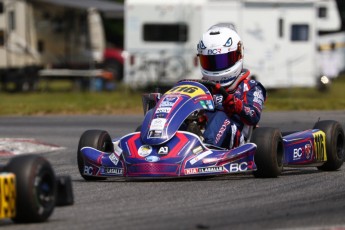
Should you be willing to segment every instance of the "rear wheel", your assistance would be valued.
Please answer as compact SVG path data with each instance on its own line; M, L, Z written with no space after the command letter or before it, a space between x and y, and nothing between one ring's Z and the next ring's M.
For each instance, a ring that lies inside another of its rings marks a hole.
M22 223L35 222L43 222L51 215L54 209L56 200L56 180L54 172L49 162L43 157L32 155L22 155L17 157L12 158L5 167L5 171L14 173L16 177L16 190L17 194L16 203L16 215L13 219L14 222Z
M257 171L254 171L253 173L255 177L266 178L273 178L277 177L281 174L283 167L283 163L284 151L283 142L280 130L275 128L270 128L258 128L254 130L252 136L251 141L257 145L257 149L254 157L255 163L257 167Z
M84 160L82 156L81 149L84 147L91 147L103 152L107 152L110 153L114 152L114 147L110 136L107 131L99 130L86 130L82 135L79 142L78 149L77 159L78 163L78 168L81 176L86 180L103 180L107 179L103 177L88 176L83 174L84 170Z
M342 165L344 161L345 157L345 147L344 132L342 127L338 122L331 120L323 120L325 121L320 121L315 124L313 128L322 130L325 133L326 137L326 146L327 162L323 164L324 165L318 167L319 170L331 171L339 169Z

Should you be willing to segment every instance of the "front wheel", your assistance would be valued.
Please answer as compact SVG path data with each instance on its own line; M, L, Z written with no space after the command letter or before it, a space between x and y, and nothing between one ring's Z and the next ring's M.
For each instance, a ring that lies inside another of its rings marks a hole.
M85 180L103 180L107 179L103 177L99 177L91 176L84 175L84 158L83 160L81 149L84 147L91 147L103 152L111 153L114 152L114 147L110 136L107 131L99 130L86 130L82 135L79 142L77 155L78 167L80 174Z
M342 165L344 161L345 157L345 147L344 132L342 127L338 122L331 120L324 120L316 123L313 128L321 130L325 133L326 137L326 146L327 162L323 164L324 165L318 167L319 170L332 171L339 169Z
M283 164L284 150L282 136L280 130L275 128L268 128L258 128L254 130L252 136L251 141L257 145L257 149L254 158L255 163L257 167L257 171L254 171L253 173L255 177L264 178L273 178L278 177L281 173L283 168Z
M46 220L52 213L54 209L56 201L56 178L50 163L44 158L40 156L30 155L23 155L12 158L5 167L5 171L14 173L16 177L16 190L17 194L16 203L16 215L12 220L17 223L42 222Z

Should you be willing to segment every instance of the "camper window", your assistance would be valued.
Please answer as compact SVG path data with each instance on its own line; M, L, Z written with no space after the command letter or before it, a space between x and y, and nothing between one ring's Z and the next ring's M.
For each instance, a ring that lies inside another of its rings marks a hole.
M143 39L144 41L157 42L186 42L188 39L188 28L186 24L144 24L143 27Z
M0 2L0 13L1 15L4 11L4 6L3 2Z
M291 41L308 41L309 37L309 25L305 24L295 24L291 26Z
M327 18L327 8L325 7L319 7L318 10L318 17L321 18Z

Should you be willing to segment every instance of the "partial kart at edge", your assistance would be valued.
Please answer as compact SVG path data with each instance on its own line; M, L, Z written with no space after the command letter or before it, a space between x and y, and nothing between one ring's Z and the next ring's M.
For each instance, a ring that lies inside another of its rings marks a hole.
M5 219L10 218L16 223L25 223L44 222L50 217L54 210L55 206L65 206L74 204L74 200L72 188L72 184L70 176L56 176L50 163L43 157L35 155L20 155L12 158L10 160L6 165L0 167L0 219Z

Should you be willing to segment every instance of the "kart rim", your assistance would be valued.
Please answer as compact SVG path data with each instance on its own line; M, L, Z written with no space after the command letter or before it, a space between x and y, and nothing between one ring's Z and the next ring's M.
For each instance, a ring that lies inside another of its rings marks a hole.
M36 200L38 206L39 212L43 212L44 209L51 206L54 202L54 181L50 174L48 173L43 173L43 175L37 176L35 179Z

